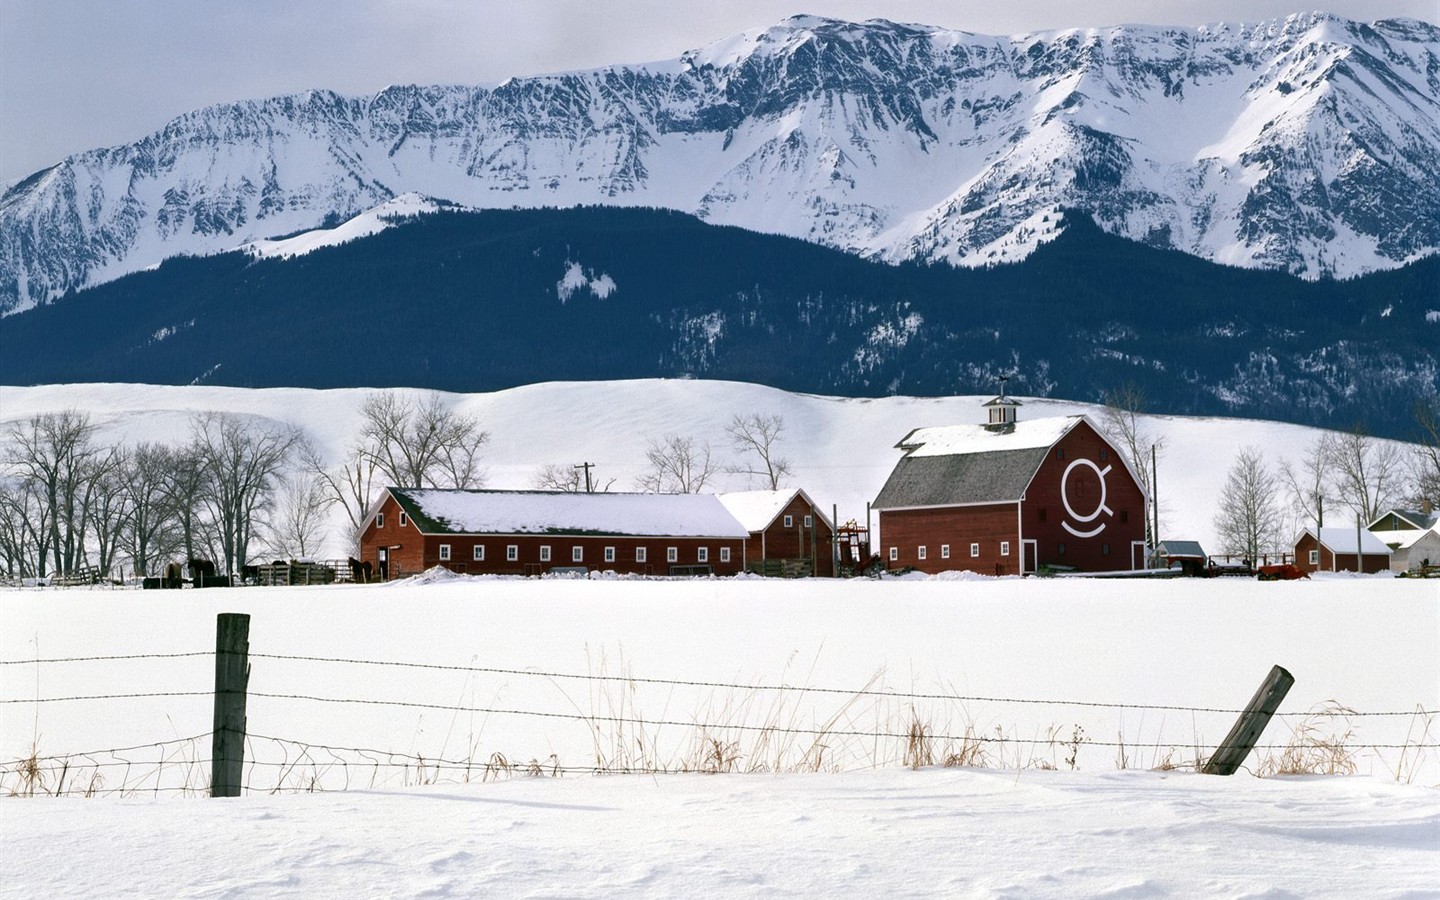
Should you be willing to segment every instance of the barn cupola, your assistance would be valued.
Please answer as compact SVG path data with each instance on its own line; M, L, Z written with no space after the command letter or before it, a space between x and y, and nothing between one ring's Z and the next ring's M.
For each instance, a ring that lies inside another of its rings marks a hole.
M1006 396L1005 387L1009 376L1000 376L1000 392L998 396L985 403L984 407L988 413L988 420L985 427L990 431L1000 433L1012 431L1015 426L1017 408L1021 405L1020 401Z

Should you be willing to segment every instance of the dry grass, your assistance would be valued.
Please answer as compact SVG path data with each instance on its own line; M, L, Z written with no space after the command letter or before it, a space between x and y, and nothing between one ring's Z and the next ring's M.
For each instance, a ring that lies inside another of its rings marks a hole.
M1347 717L1355 712L1332 701L1320 706L1293 728L1291 737L1278 755L1272 753L1262 759L1255 773L1261 777L1300 775L1352 775L1358 770L1354 745L1355 732Z

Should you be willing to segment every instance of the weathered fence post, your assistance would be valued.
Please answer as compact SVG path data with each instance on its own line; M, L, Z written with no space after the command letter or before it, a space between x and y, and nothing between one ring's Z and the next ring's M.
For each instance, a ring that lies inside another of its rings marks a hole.
M248 680L248 631L250 618L248 614L222 613L217 618L215 674L214 713L212 741L212 797L235 797L241 794L244 743L246 734L246 691Z
M1296 679L1280 665L1275 665L1241 714L1234 726L1201 771L1206 774L1230 775L1237 771L1253 748Z

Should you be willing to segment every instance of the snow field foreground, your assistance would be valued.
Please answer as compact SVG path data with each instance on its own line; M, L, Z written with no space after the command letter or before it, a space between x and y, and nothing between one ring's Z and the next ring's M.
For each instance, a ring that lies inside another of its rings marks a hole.
M1254 770L1308 720L1290 715L1335 700L1361 713L1440 708L1440 602L1432 583L1372 578L1333 578L1293 583L952 578L869 581L499 579L452 576L382 585L156 591L0 590L0 660L198 652L199 656L0 665L0 701L0 724L0 753L11 787L16 758L135 747L69 759L68 779L98 789L98 799L3 799L4 896L776 896L1433 896L1440 860L1440 761L1414 716L1320 720L1325 738L1345 733L1358 774L1349 777L1223 778L1151 767L1189 760L1223 737L1235 715L1143 706L1242 707L1272 664L1284 664L1298 680L1246 767ZM209 739L136 747L209 732L216 612L251 614L246 796L232 800L198 799L208 780ZM938 735L996 736L970 759L982 768L943 768L938 757L964 743L934 738L935 766L907 769L905 728L918 720ZM733 774L597 775L577 771L606 762L700 768L717 757L733 757ZM199 695L33 703L35 697L194 691ZM282 656L401 662L443 669L274 658ZM414 706L331 703L263 694L383 701ZM1131 707L1025 703L1023 699L1135 704ZM861 690L1007 700L861 695ZM764 690L779 685L837 690L836 694ZM1411 743L1408 752L1364 747Z
M1368 777L1263 780L1149 772L1064 772L905 769L835 775L623 776L517 780L497 784L432 786L403 792L252 796L229 800L7 801L0 825L7 859L0 894L12 897L523 897L774 897L1425 897L1435 893L1440 793Z

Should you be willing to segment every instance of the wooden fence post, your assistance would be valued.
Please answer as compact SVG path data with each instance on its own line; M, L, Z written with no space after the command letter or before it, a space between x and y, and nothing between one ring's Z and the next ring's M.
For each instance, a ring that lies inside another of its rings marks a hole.
M1230 775L1237 771L1253 748L1295 680L1291 673L1275 664L1229 733L1201 771L1206 774Z
M217 618L215 674L214 713L212 741L212 797L238 797L241 791L244 744L246 733L246 691L248 680L248 633L250 616L246 614L222 613Z

